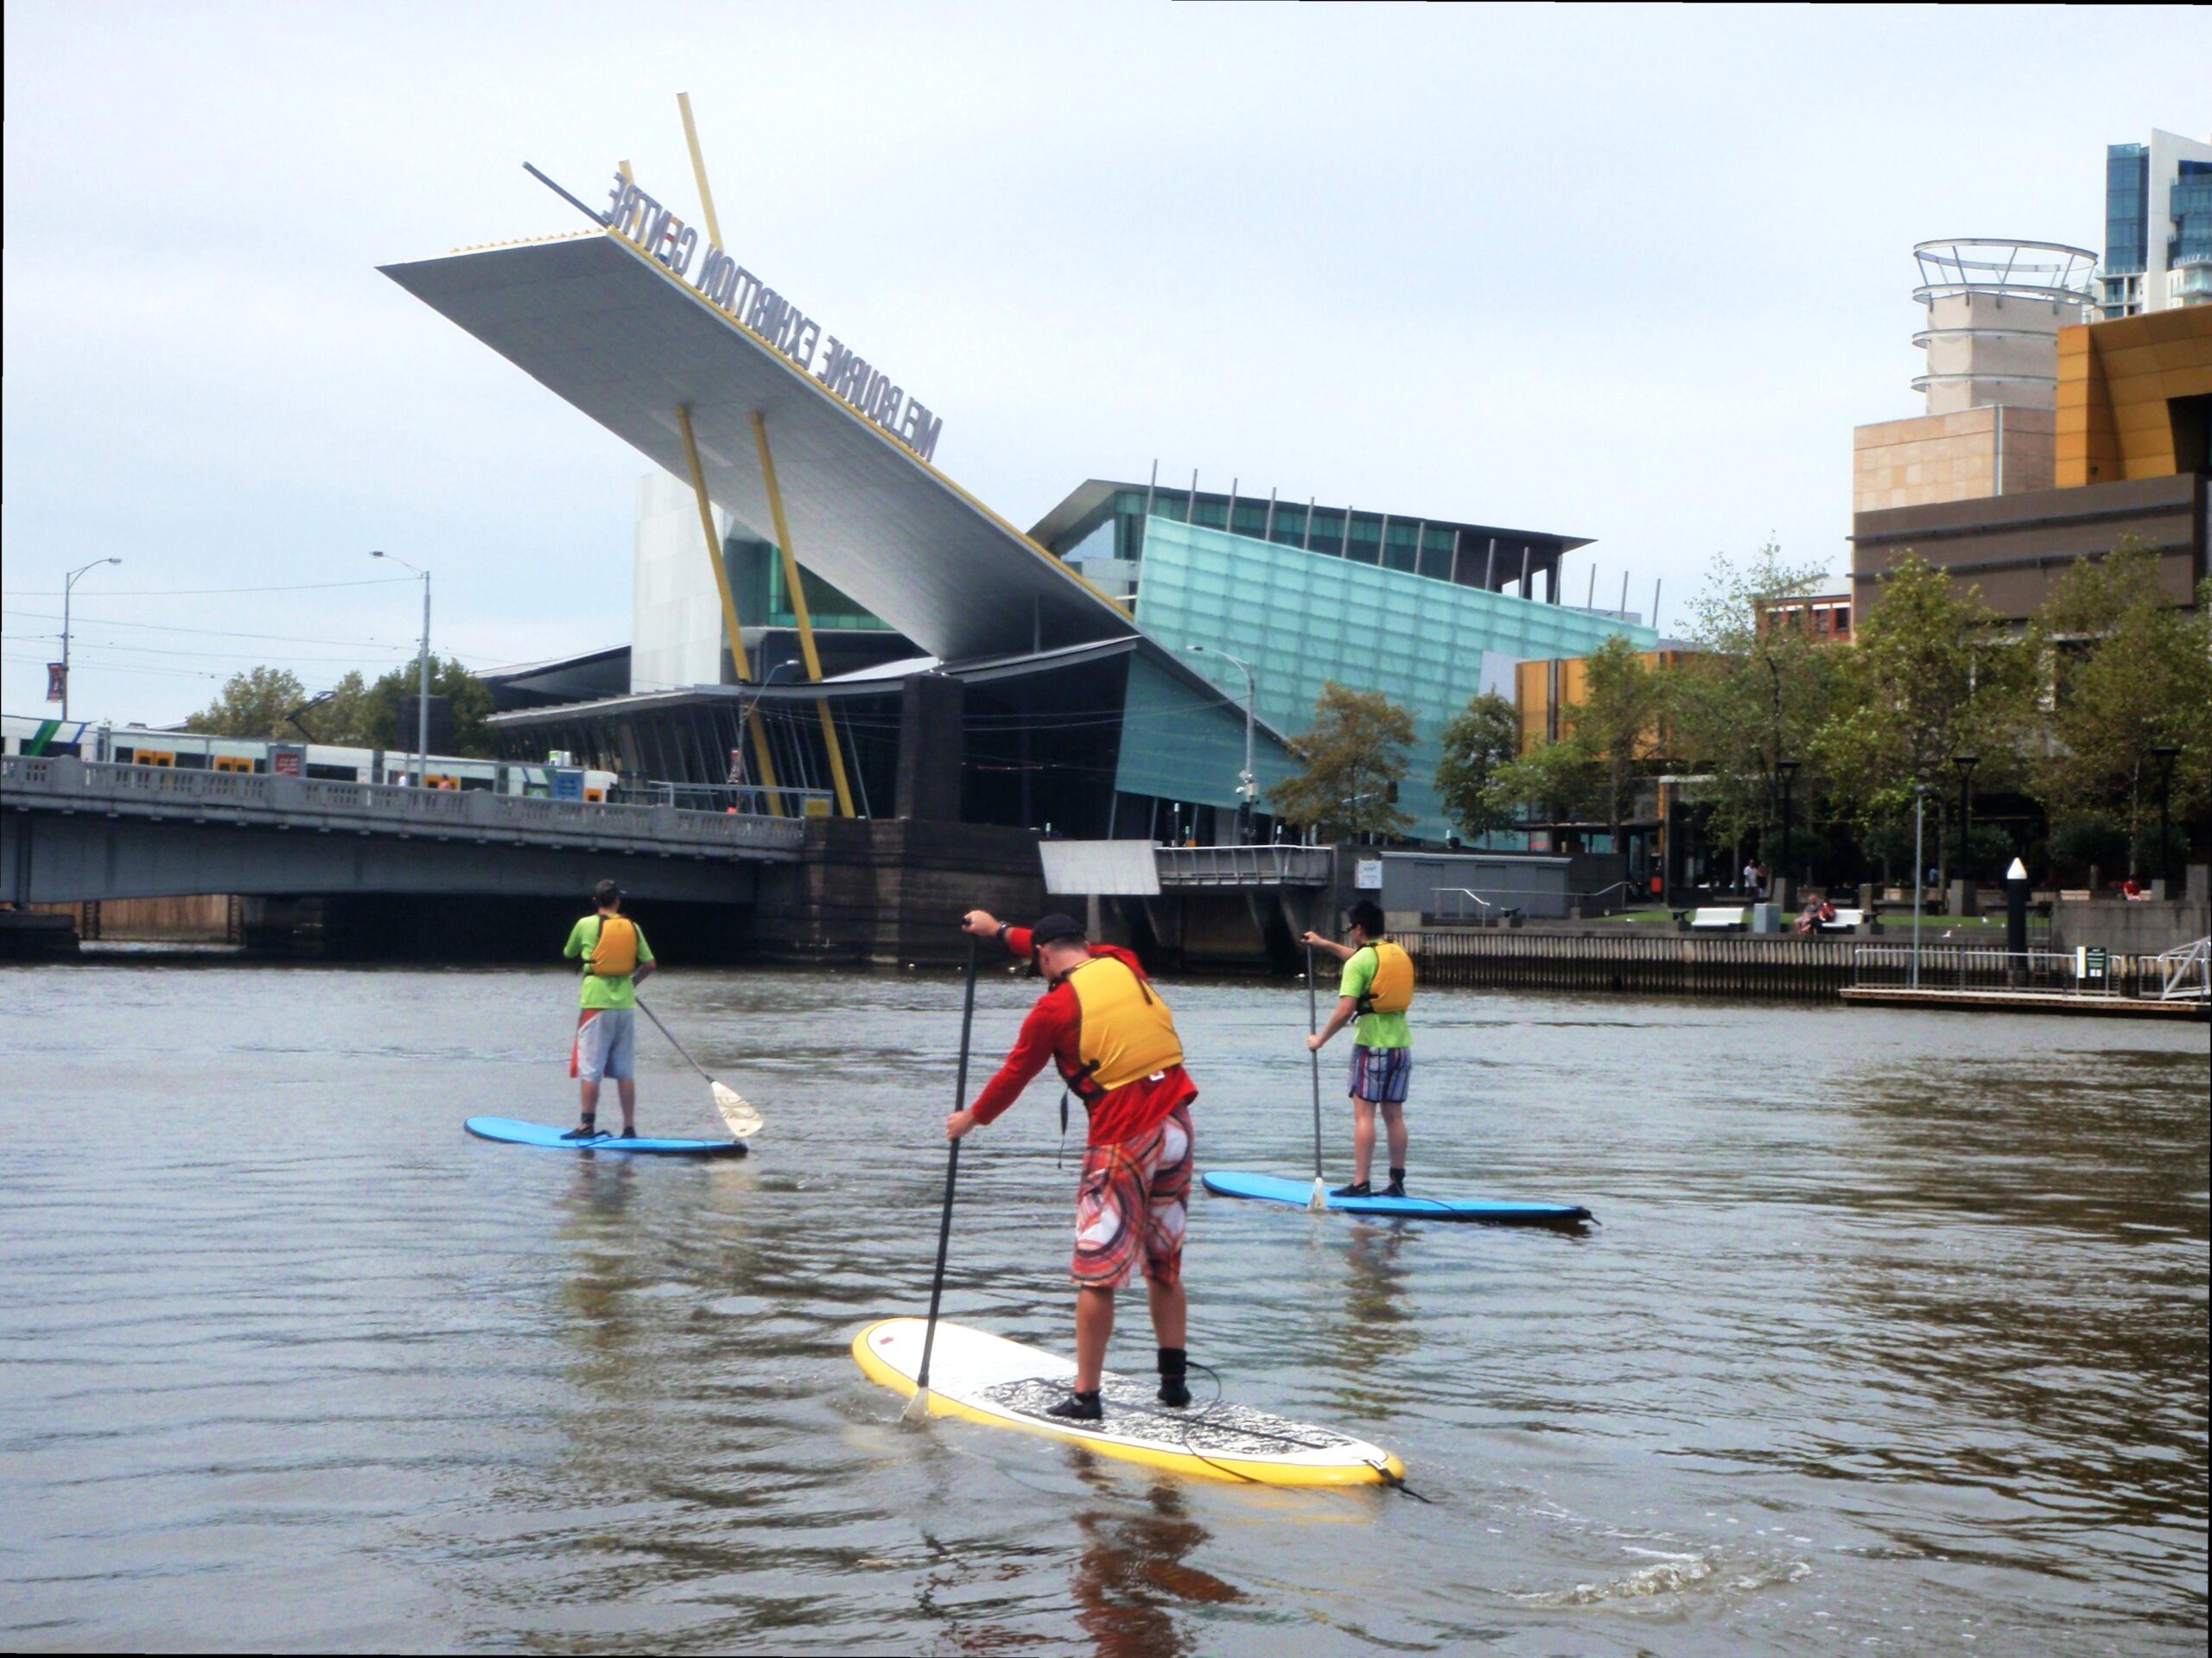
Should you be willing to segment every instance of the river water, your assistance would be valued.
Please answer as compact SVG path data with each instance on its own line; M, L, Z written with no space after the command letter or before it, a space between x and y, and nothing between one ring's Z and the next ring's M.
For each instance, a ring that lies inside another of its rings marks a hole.
M1315 1217L1198 1196L1192 1221L1192 1349L1243 1401L1351 1430L1400 1452L1415 1491L1281 1492L1173 1479L1027 1436L951 1422L909 1429L846 1350L862 1322L926 1303L958 1025L958 987L947 978L671 971L649 1000L769 1121L751 1159L701 1166L536 1152L467 1139L460 1120L480 1110L566 1121L567 974L132 963L0 970L0 1057L11 1154L0 1167L0 1335L10 1406L0 1423L0 1635L11 1648L649 1649L1097 1654L1484 1651L1518 1654L2202 1653L2207 1632L2208 1049L2203 1026L1439 991L1416 1010L1415 1189L1583 1201L1603 1223L1585 1237ZM965 1152L948 1313L1065 1351L1071 1170L1056 1166L1057 1092L1042 1085ZM1303 1174L1313 1155L1302 993L1287 986L1170 985L1198 1080L1200 1165ZM640 1036L647 1126L709 1133L705 1092L647 1027ZM1002 1051L1034 987L993 974L980 992L978 1047ZM1149 1368L1140 1303L1127 1302L1114 1363ZM1329 1156L1340 1178L1348 1135L1332 1097Z

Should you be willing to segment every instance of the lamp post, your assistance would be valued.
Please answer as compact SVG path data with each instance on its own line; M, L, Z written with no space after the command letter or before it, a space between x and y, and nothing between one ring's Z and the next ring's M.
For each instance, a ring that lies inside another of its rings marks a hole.
M1955 913L1961 917L1976 913L1974 881L1971 873L1970 833L1971 826L1971 776L1978 762L1978 755L1966 753L1953 755L1953 765L1958 769L1960 779L1960 855Z
M1913 785L1916 823L1915 855L1913 871L1913 940L1911 959L1911 987L1916 990L1920 981L1921 937L1921 918L1926 873L1923 858L1923 835L1924 806L1931 788L1924 783Z
M1781 908L1785 911L1794 908L1796 896L1791 869L1791 834L1792 818L1791 800L1794 775L1801 762L1796 759L1777 759L1777 769L1781 775L1783 788L1782 842L1781 865L1776 883L1781 889Z
M71 632L71 595L75 581L86 573L102 565L118 565L123 562L119 557L111 556L92 561L68 573L65 579L64 629L62 638L61 721L66 723L68 718L68 702L70 685Z
M416 786L427 788L428 707L429 690L429 646L431 602L429 571L382 550L372 550L372 558L387 559L421 575L423 589L423 618L418 669L418 708Z
M2170 804L2171 772L2179 752L2177 746L2163 744L2152 746L2149 753L2159 763L2161 835L2156 880L2161 884L2157 890L2159 897L2171 897L2171 837Z
M1254 804L1256 794L1254 746L1256 690L1256 680L1254 670L1246 661L1217 648L1199 644L1186 645L1185 652L1218 656L1243 670L1247 683L1244 765L1236 785L1240 801L1238 817L1238 844L1249 842Z

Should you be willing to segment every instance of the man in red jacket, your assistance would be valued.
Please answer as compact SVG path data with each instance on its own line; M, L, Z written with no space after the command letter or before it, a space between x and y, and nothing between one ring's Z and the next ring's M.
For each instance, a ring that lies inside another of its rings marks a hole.
M946 1117L947 1139L957 1140L1003 1113L1050 1060L1090 1113L1086 1154L1077 1199L1077 1226L1071 1273L1076 1289L1076 1371L1072 1398L1052 1407L1049 1413L1077 1420L1101 1420L1100 1378L1114 1318L1114 1293L1143 1271L1158 1347L1160 1403L1187 1406L1185 1300L1180 1267L1194 1149L1190 1109L1198 1090L1185 1071L1171 1016L1134 955L1115 945L1088 943L1080 924L1065 914L1047 915L1031 929L1007 926L980 910L964 917L963 929L977 937L998 939L1016 959L1031 958L1050 984L1027 1016L1005 1063L969 1107Z

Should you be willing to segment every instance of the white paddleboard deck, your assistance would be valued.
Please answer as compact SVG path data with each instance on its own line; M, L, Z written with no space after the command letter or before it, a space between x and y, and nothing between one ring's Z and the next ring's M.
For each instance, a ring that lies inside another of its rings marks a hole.
M1403 1477L1400 1459L1375 1445L1333 1431L1220 1401L1173 1410L1157 1402L1157 1380L1138 1380L1107 1372L1101 1377L1104 1420L1090 1424L1051 1417L1046 1410L1068 1397L1075 1368L1072 1361L963 1324L939 1319L931 1357L930 1412L1050 1435L1120 1458L1185 1474L1287 1485L1389 1483ZM869 1378L910 1397L915 1392L926 1326L924 1318L896 1318L868 1325L853 1340L854 1358Z

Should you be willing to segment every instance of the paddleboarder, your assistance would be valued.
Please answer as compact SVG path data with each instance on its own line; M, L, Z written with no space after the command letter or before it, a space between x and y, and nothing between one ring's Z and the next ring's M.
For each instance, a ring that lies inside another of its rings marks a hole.
M1404 1197L1408 1137L1404 1115L1413 1056L1405 1013L1413 997L1414 976L1411 961L1402 947L1386 938L1383 912L1373 900L1361 899L1350 911L1347 943L1339 943L1308 931L1302 941L1342 961L1338 1003L1319 1031L1306 1038L1309 1051L1317 1051L1348 1023L1357 1020L1347 1083L1354 1110L1353 1181L1331 1193L1341 1198L1373 1196L1370 1178L1378 1111L1385 1126L1389 1159L1389 1181L1382 1196Z
M969 1106L946 1117L946 1137L955 1140L1003 1114L1049 1061L1085 1105L1089 1118L1086 1153L1076 1204L1076 1236L1071 1271L1076 1291L1076 1369L1071 1398L1050 1407L1049 1414L1073 1420L1101 1420L1100 1380L1114 1319L1116 1292L1143 1274L1156 1340L1160 1403L1179 1408L1188 1404L1185 1296L1180 1272L1194 1146L1190 1107L1197 1096L1169 1012L1133 953L1115 945L1089 943L1081 924L1066 914L1047 914L1033 928L1010 927L980 909L963 918L963 930L981 939L998 939L1015 959L1031 959L1049 983L1027 1015L1004 1064Z
M592 896L595 912L577 920L564 946L563 957L583 960L577 1021L569 1072L581 1083L580 1125L562 1138L582 1141L603 1137L594 1122L602 1078L615 1081L623 1118L622 1138L636 1138L635 1031L636 986L655 971L653 956L640 928L620 912L624 893L613 879L598 881Z

